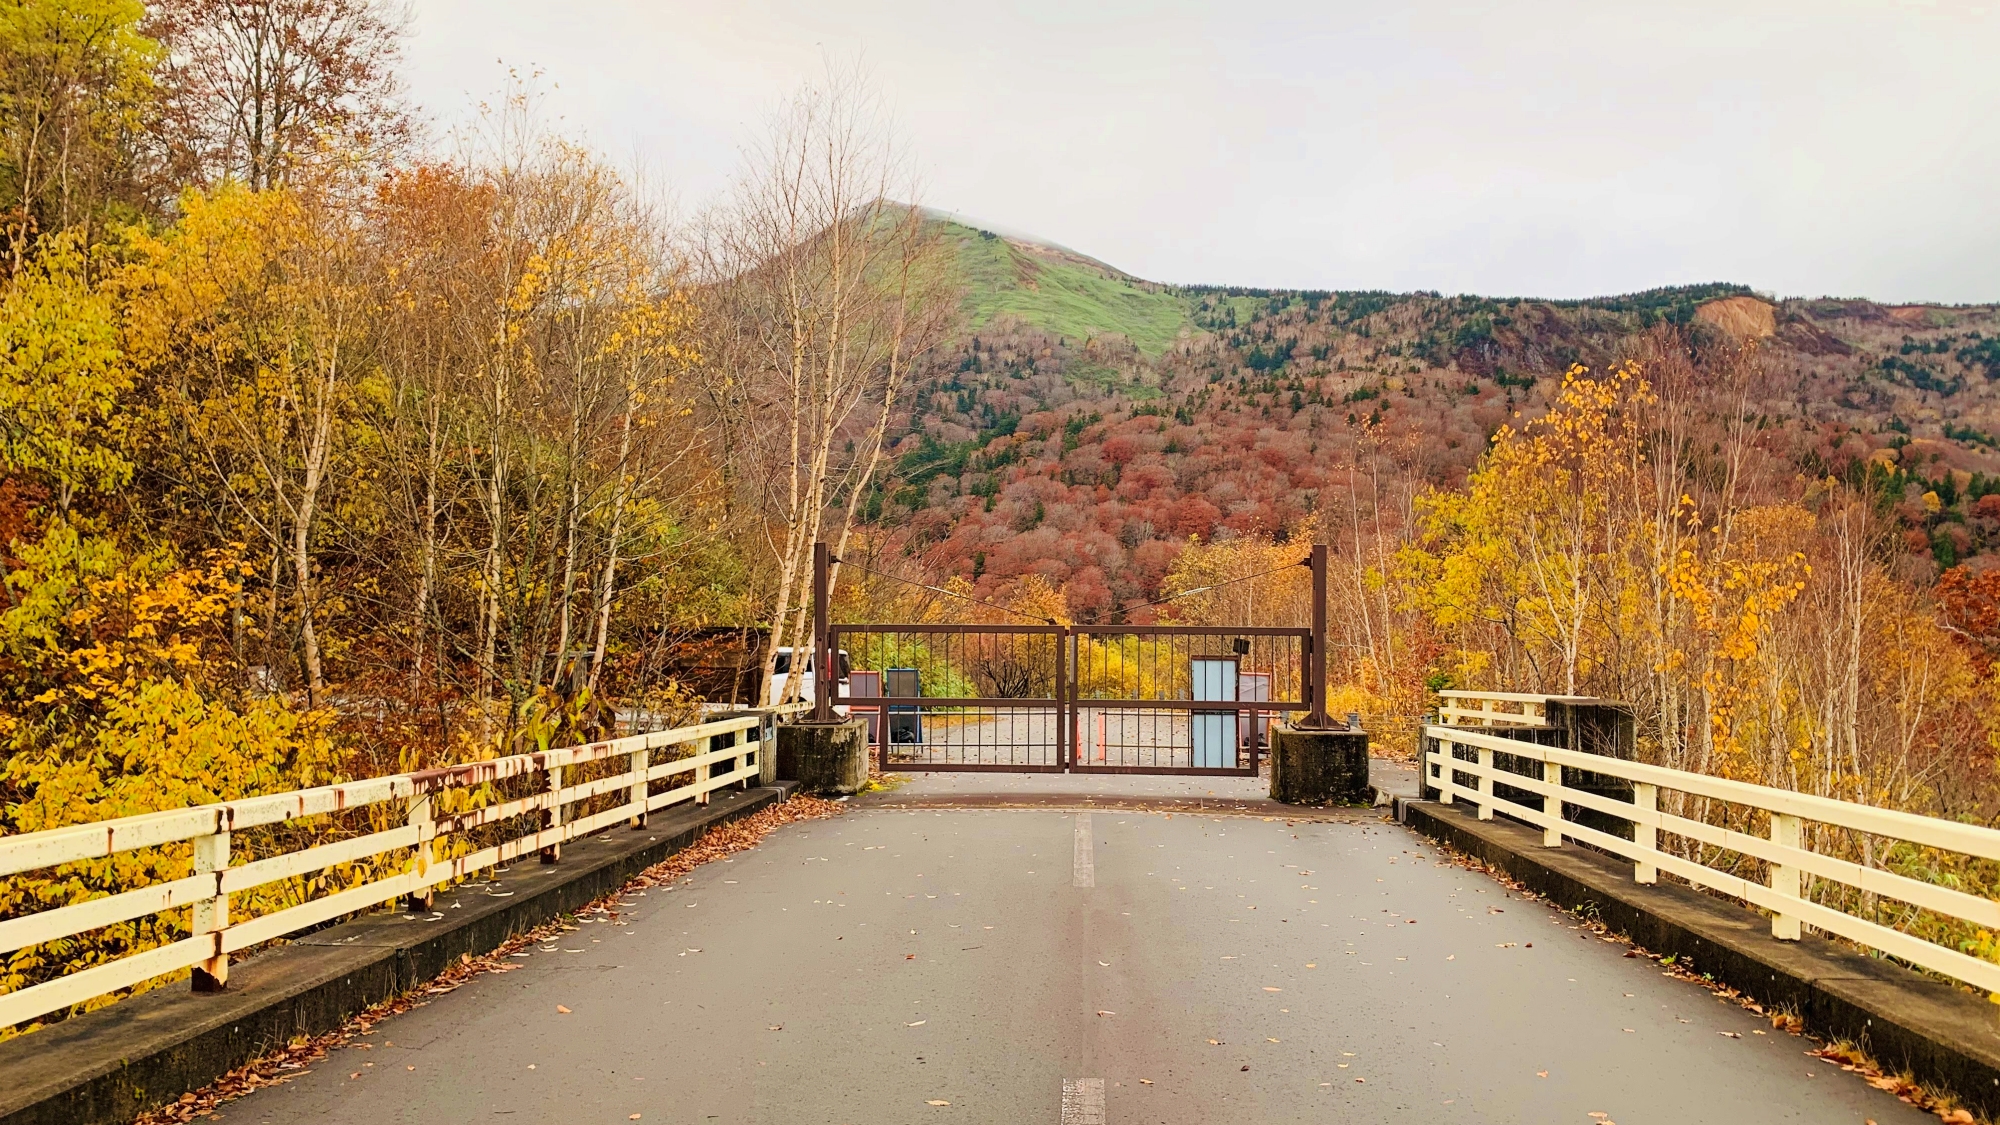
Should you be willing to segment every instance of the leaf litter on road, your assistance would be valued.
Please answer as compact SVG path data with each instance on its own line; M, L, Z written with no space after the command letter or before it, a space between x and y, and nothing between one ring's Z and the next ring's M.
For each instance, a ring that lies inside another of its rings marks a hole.
M422 997L449 993L475 976L508 972L526 967L522 962L509 959L513 953L531 947L554 953L560 935L577 928L571 920L559 916L509 939L484 958L467 953L422 988L362 1011L337 1028L257 1058L232 1070L201 1089L183 1094L180 1100L138 1116L132 1125L184 1125L196 1118L216 1116L215 1109L262 1088L281 1084L310 1072L310 1064L324 1060L330 1052L348 1046L356 1036L372 1034L375 1024L431 1002ZM636 889L672 883L697 866L755 846L776 829L792 823L837 815L844 810L839 803L806 796L797 796L740 819L711 827L695 842L641 873L618 891L600 900L598 906L633 894Z

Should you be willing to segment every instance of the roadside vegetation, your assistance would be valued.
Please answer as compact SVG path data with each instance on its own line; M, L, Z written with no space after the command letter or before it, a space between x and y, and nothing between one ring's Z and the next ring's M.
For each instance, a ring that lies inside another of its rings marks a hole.
M532 80L513 78L457 130L437 136L407 109L396 75L406 13L376 0L23 0L0 11L0 652L0 833L13 834L563 745L617 734L624 714L685 721L701 702L673 673L680 640L715 626L759 627L802 645L814 539L845 540L907 385L959 312L932 226L907 201L905 167L862 82L842 73L773 100L776 110L730 193L694 220L673 223L634 179L543 124ZM0 919L187 875L192 852L179 845L0 880ZM0 991L186 937L185 910L0 955ZM341 887L366 873L346 865L239 897L238 913L254 915ZM351 817L237 840L248 857L369 829Z

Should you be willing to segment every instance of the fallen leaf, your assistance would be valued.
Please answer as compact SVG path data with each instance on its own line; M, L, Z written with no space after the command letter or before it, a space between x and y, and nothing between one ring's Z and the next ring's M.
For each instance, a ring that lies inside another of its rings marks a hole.
M1116 1016L1115 1012L1103 1010L1099 1010L1095 1013L1100 1017Z
M1220 1045L1221 1041L1214 1038L1210 1038L1206 1041L1211 1045Z
M1148 1085L1152 1085L1155 1083L1151 1080L1143 1078L1139 1080L1141 1084Z
M358 1079L361 1075L359 1071L350 1074L350 1080Z
M769 1025L766 1030L773 1031L782 1031L782 1025Z
M1542 1078L1547 1078L1549 1073L1547 1070L1537 1071L1537 1077Z
M1723 1036L1735 1039L1739 1039L1742 1037L1739 1033L1727 1031L1717 1033Z
M1356 1083L1361 1084L1365 1083L1365 1078L1356 1077L1354 1080Z
M558 1004L556 1009L559 1014L572 1014L572 1010L563 1005Z
M1495 946L1498 948L1509 948L1516 947L1517 943L1509 942L1499 943Z
M1275 1043L1279 1043L1281 1041L1276 1038L1267 1037L1267 1042Z
M921 1020L910 1023L906 1023L906 1027L916 1027L925 1025L928 1020Z
M946 1100L933 1099L927 1101L926 1105L935 1106L948 1106L952 1104Z
M1267 992L1275 993L1283 991L1279 988L1270 986L1264 986L1263 990Z
M1246 1072L1250 1070L1249 1065L1245 1064L1240 1067L1241 1072Z
M1103 967L1109 967L1109 963L1099 960L1098 964Z
M409 1065L411 1066L406 1066L406 1070L413 1071L417 1068L413 1065Z
M628 1120L640 1120L642 1116L640 1113L633 1113L628 1116Z

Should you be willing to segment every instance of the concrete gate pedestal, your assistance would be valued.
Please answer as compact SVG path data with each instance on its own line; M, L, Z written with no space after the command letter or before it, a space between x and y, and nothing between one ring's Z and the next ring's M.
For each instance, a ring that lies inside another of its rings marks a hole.
M830 723L792 722L778 725L776 759L777 775L780 780L797 780L806 791L825 796L851 795L860 791L868 781L868 723L859 718Z
M1370 782L1367 733L1357 729L1308 730L1282 725L1273 730L1271 738L1271 775L1270 796L1278 802L1312 806L1372 804L1375 794Z

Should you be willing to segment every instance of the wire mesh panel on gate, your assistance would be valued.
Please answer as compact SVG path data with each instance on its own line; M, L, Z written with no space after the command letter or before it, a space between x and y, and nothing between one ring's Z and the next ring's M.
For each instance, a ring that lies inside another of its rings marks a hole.
M1058 771L1064 768L1066 743L1062 701L1066 677L1065 629L1053 626L949 625L834 625L832 642L847 653L852 672L839 702L848 713L868 718L878 758L884 770L955 770ZM853 690L857 681L880 694L864 695Z
M1255 774L1275 719L1307 709L1305 675L1310 633L1307 629L1185 626L1078 626L1074 630L1070 719L1074 736L1073 769L1083 772L1197 773Z

